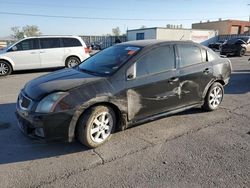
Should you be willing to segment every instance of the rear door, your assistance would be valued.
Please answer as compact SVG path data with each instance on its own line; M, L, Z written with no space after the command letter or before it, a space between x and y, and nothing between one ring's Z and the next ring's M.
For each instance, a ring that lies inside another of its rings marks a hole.
M15 64L15 70L35 69L41 67L40 61L38 41L37 39L26 39L22 41L21 41L15 45L15 46L8 50L7 56L11 59L12 59Z
M203 93L206 87L213 78L213 73L212 64L208 60L206 49L196 45L192 44L178 44L177 47L178 55L179 59L178 64L178 70L180 82L180 93L181 105L184 106L194 104L202 101Z
M172 45L165 45L152 49L148 52L140 57L127 72L127 82L128 114L129 120L139 120L149 116L155 115L175 108L178 106L179 100L178 93L179 81L176 75L175 62L175 55L174 50ZM135 75L128 74L132 69Z
M39 39L40 43L40 48L41 46L40 54L41 64L42 68L57 67L61 66L65 66L64 51L64 49L61 44L60 38L41 38Z

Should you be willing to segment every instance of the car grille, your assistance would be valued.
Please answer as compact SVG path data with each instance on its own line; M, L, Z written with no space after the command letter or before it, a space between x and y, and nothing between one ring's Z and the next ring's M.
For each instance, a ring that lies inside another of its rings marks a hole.
M32 101L32 100L28 98L28 97L21 93L18 98L18 103L20 107L21 108L25 110L31 109L30 108Z

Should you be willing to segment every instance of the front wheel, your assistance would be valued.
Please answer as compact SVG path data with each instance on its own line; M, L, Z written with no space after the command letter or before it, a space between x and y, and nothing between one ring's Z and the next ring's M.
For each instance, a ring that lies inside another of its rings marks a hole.
M79 141L84 145L85 145L90 148L95 148L105 143L111 136L111 135L114 131L114 130L116 123L116 117L114 112L110 107L104 106L97 106L88 110L83 114L78 123L77 130L77 136Z
M238 56L241 57L245 55L246 51L246 49L245 48L241 48L238 53Z
M12 70L12 68L10 64L4 61L0 61L0 76L6 76L10 74L11 74Z
M215 82L209 89L206 95L202 108L207 111L212 111L217 109L221 103L224 95L224 89L222 85L220 84L221 83Z

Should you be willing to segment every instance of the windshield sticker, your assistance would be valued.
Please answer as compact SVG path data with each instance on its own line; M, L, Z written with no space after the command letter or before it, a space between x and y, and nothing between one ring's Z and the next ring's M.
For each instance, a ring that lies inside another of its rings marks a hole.
M126 48L125 49L125 50L130 51L135 51L135 52L139 50L141 48L135 47L128 47Z
M135 51L130 50L130 52L129 50L127 54L130 55L132 55L137 52Z

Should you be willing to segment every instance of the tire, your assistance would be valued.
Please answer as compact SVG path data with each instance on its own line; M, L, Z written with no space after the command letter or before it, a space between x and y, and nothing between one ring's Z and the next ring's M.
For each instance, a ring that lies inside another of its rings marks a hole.
M78 140L84 145L90 148L94 148L98 147L108 141L110 138L115 129L116 121L116 117L114 112L110 107L104 106L97 106L91 108L84 113L80 118L78 122L77 128L77 132L76 132Z
M225 55L226 57L227 54L223 52L220 51L220 55Z
M241 48L237 54L240 58L241 57L245 55L246 51L246 49L245 48Z
M8 62L4 61L0 61L0 76L6 76L12 73L12 67L11 66Z
M66 67L71 68L72 68L80 64L80 62L79 58L75 57L68 57L66 60L66 64L65 62Z
M208 91L204 100L204 104L203 104L202 108L207 111L212 111L217 109L221 103L223 99L224 93L224 89L222 85L218 82L215 82L215 83L211 85Z

